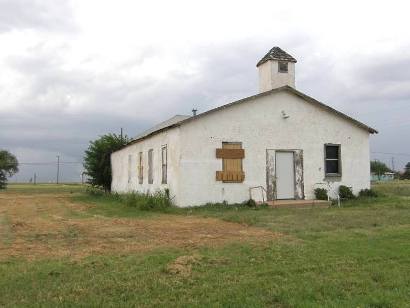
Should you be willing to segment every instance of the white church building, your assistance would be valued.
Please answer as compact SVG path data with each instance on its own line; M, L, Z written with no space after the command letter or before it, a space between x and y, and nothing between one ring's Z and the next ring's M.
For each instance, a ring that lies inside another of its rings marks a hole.
M340 184L352 187L354 194L370 186L369 135L378 131L318 101L295 89L295 59L280 48L274 46L257 64L259 75L259 93L199 114L190 116L177 115L140 134L125 146L111 155L112 175L112 191L121 193L134 191L146 193L168 188L176 206L184 207L220 202L239 203L252 198L256 201L295 199L314 199L314 190L321 183L330 183L336 190Z

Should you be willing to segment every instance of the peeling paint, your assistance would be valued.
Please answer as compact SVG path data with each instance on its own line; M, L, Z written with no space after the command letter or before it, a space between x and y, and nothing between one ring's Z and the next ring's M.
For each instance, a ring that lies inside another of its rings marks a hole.
M220 109L205 116L198 115L195 121L190 121L181 126L162 131L138 141L111 155L113 177L112 190L116 192L138 191L144 193L149 189L153 191L169 188L175 204L182 207L199 205L211 202L221 202L225 200L230 203L243 202L249 198L249 187L262 186L268 190L270 199L276 198L275 175L275 150L303 149L303 183L297 180L304 192L298 191L298 197L304 196L308 199L314 198L314 190L317 184L323 182L324 170L324 144L328 143L341 144L343 176L334 186L336 190L339 185L352 186L355 195L362 189L370 187L369 146L369 132L310 102L305 103L303 98L284 91L256 97L245 103ZM215 180L215 172L221 169L221 161L215 157L215 149L220 147L222 141L242 142L246 152L242 167L246 177L243 183L225 183ZM161 146L168 144L168 159L167 172L168 184L161 184ZM149 149L154 149L153 173L154 183L148 185L148 157L147 153ZM143 152L143 183L138 185L137 158L139 152ZM129 154L133 155L133 165L130 184L127 180L127 162ZM283 119L280 110L285 110L290 117ZM255 201L262 201L261 197L255 195ZM240 125L240 132L233 126ZM220 193L224 187L224 194Z
M294 150L294 154L295 172L295 198L296 200L300 199L304 199L304 190L303 169L303 150Z
M266 149L266 172L267 192L267 201L271 201L276 199L276 187L275 166L275 150Z
M275 162L275 155L278 150L266 149L266 172L267 194L267 200L271 201L276 199L276 185ZM296 200L305 199L304 192L303 165L303 150L293 150L286 150L294 152L295 176L295 193L294 197Z

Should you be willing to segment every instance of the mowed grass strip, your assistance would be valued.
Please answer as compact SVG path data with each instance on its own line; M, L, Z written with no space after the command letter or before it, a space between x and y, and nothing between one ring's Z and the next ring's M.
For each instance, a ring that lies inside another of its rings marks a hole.
M205 248L193 251L157 251L146 254L92 257L78 261L63 260L39 261L34 262L14 261L1 264L0 289L4 292L0 298L0 305L41 306L75 305L90 306L237 306L259 307L264 306L305 307L325 306L338 307L405 307L408 303L409 279L407 273L409 263L403 259L403 253L398 255L386 247L372 246L383 244L383 239L373 245L364 239L354 241L359 246L352 252L346 251L346 247L350 247L345 238L330 244L326 241L314 244L267 243L267 245L233 244L217 249ZM195 261L184 265L190 267L188 275L169 270L169 265L182 256L195 256ZM369 257L368 250L373 251Z
M36 194L54 194L52 193L60 194L71 193L69 194L76 193L85 193L87 185L83 185L76 183L64 183L60 184L44 183L32 184L14 183L8 184L8 185L6 190L0 191L0 195L15 194L23 195Z
M155 307L159 306L306 307L408 307L410 290L410 204L406 188L396 195L396 183L376 185L377 190L383 192L383 197L357 200L344 203L342 208L317 209L254 209L242 207L214 206L192 209L171 209L172 215L211 217L247 225L253 225L283 234L275 240L230 243L216 247L210 246L186 248L160 249L148 252L92 256L80 260L56 259L29 261L22 259L9 259L0 263L0 306L138 306ZM145 214L134 208L128 208L117 200L79 194L73 199L93 205L87 208L87 213L104 217L128 217L134 219L146 219L144 215L149 215L149 219L155 219L156 213Z

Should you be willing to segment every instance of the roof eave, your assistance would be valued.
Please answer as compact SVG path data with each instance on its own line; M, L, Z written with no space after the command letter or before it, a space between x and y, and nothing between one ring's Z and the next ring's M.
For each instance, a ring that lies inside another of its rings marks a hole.
M309 96L289 86L285 86L284 89L288 90L298 96L314 103L325 109L337 114L342 117L357 125L359 127L368 131L369 133L374 134L378 134L378 131L375 129L353 118L331 107Z
M287 59L271 58L267 59L261 59L256 65L256 67L258 67L266 62L271 61L282 61L286 62L297 63L297 60L295 59L291 60Z
M233 105L245 102L250 100L268 95L285 90L290 92L331 112L335 113L345 119L351 122L360 128L367 130L370 134L378 134L377 130L357 120L309 96L289 86L283 86L278 88L277 88L264 92L238 100L207 111L197 115L173 124L152 132L142 137L132 140L125 145L120 149L118 151L128 146L149 138L154 135L158 134L162 132L179 126L217 111L228 108Z

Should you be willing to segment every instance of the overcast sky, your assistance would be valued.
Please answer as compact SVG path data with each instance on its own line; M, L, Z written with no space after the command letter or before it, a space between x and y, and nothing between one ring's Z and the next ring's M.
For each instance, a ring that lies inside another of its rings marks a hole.
M311 1L177 1L29 0L0 0L0 147L15 152L20 162L52 162L49 166L20 165L22 170L13 180L27 181L35 171L40 181L55 181L55 166L56 154L65 162L80 162L89 141L104 133L119 132L122 126L129 136L133 136L152 125L175 114L189 114L193 107L203 111L257 93L257 62L272 46L279 46L297 59L296 84L297 89L378 129L380 133L371 137L371 152L396 153L395 155L372 153L372 157L390 163L393 155L397 170L410 160L410 24L409 17L410 5L405 1ZM62 166L62 181L79 181L82 167L79 163Z

